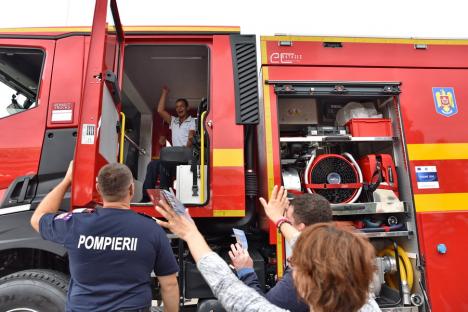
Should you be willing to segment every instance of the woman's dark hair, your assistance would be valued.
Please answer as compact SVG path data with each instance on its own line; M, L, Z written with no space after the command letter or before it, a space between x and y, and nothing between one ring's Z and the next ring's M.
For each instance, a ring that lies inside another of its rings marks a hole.
M190 107L189 106L189 105L188 101L184 98L180 98L176 100L175 103L179 102L183 102L186 108Z
M374 248L364 236L337 227L330 223L319 223L308 227L302 232L295 245L291 262L294 272L294 282L299 295L317 312L354 312L359 310L368 300L369 289L375 269L374 258Z

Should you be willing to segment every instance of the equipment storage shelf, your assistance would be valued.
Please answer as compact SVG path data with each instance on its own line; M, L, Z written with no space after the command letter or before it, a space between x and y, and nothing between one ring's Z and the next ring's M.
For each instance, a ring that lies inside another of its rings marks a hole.
M334 216L346 216L355 215L378 214L406 213L408 211L405 202L367 202L365 203L357 203L339 204L335 204L331 205Z
M418 312L420 311L418 307L416 306L410 306L406 307L402 307L386 308L382 308L381 311L384 312Z
M394 231L392 232L383 232L367 233L363 233L366 237L371 238L380 238L399 237L410 237L413 235L413 231Z
M377 142L375 141L382 142L391 142L396 138L392 137L355 137L347 135L338 136L315 136L293 137L281 137L279 142Z

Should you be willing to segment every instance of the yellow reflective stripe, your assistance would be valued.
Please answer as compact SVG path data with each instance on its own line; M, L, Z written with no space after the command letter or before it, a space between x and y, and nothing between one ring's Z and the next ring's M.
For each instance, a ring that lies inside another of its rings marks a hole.
M438 194L414 194L416 212L434 212L438 211L442 212L453 211L460 211L464 210L468 211L468 193L442 193Z
M245 215L245 210L213 210L213 216L216 217L244 217Z
M213 167L244 167L244 158L243 149L213 149Z
M400 38L381 38L359 37L337 37L315 36L262 36L260 41L294 41L327 42L340 42L363 43L378 43L401 44L422 44L445 45L468 45L468 40L462 39L422 39Z
M262 64L266 64L268 60L267 55L267 48L266 41L262 41L260 42L261 48L261 56Z
M208 111L204 111L201 115L199 127L200 131L200 136L201 140L200 145L200 178L201 184L200 202L202 205L205 201L205 165L204 167L205 161L205 141L204 126L204 122L207 112Z
M263 71L263 94L264 102L265 132L267 163L267 176L268 194L269 198L274 185L274 176L273 153L273 142L271 110L270 95L270 86L265 83L268 79L269 75L268 68L264 66ZM283 239L282 235L278 232L276 237L277 269L278 278L283 276L284 266L283 255L284 251Z
M283 275L284 268L283 261L283 238L282 236L278 231L277 236L277 243L276 247L277 253L277 273L279 278L281 278Z
M420 160L443 160L464 159L468 159L468 143L440 143L436 144L408 144L407 147L409 159L413 161Z
M120 112L121 118L121 130L120 147L119 151L120 151L119 163L122 164L124 163L124 151L125 139L126 121L126 115L122 112Z
M268 194L269 198L274 185L274 177L273 154L272 124L271 115L270 90L270 86L264 82L268 80L269 75L268 68L263 68L263 79L264 83L263 86L264 106L265 128L265 132L267 164L267 176Z

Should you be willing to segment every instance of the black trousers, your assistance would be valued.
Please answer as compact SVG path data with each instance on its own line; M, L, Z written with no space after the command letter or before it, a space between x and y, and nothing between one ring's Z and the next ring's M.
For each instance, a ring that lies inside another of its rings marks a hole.
M147 169L145 179L143 185L143 196L142 201L145 202L149 202L150 200L149 195L148 195L146 190L155 188L158 178L160 178L160 173L161 161L159 160L151 160L147 167Z
M161 161L160 164L160 188L162 189L169 190L170 187L172 187L172 183L174 178L175 178L177 166L176 164L163 161Z

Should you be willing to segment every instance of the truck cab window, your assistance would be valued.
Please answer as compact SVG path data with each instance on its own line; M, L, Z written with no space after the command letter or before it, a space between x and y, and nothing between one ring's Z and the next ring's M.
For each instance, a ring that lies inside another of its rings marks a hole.
M0 47L0 118L4 118L12 115L17 114L37 106L37 96L41 73L42 66L44 58L44 51L33 49L25 49Z

